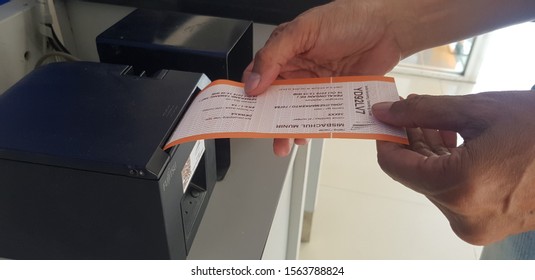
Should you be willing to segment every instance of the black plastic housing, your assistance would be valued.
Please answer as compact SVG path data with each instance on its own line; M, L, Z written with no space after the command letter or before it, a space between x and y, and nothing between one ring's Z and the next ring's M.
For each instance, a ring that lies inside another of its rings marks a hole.
M213 141L204 141L205 151L189 185L183 186L182 171L196 142L183 144L164 151L162 148L201 85L208 79L203 74L164 70L152 76L133 75L129 66L86 62L48 64L36 69L0 96L0 227L0 257L16 259L185 259L215 184L215 149Z
M243 71L252 60L253 42L253 35L252 22L248 21L207 16L202 16L176 12L139 9L134 11L97 36L96 41L100 62L132 65L137 73L145 72L150 75L163 69L169 69L205 73L211 80L224 79L240 81ZM216 139L217 178L222 181L231 163L229 139Z

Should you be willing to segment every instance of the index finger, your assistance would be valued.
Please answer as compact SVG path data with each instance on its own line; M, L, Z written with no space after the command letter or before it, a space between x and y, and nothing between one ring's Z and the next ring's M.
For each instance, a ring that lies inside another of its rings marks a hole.
M291 58L295 57L299 53L300 33L296 33L296 29L294 25L284 24L276 28L266 43L264 47L257 52L252 62L245 70L243 74L243 81L245 85L245 92L250 95L258 95L264 92L277 78L281 71Z
M483 115L486 111L481 109L484 105L482 100L474 100L475 95L465 96L440 96L418 95L411 95L406 99L391 103L381 103L375 104L372 108L374 116L381 121L395 126L406 127L418 127L445 130L459 132L477 130L484 126Z

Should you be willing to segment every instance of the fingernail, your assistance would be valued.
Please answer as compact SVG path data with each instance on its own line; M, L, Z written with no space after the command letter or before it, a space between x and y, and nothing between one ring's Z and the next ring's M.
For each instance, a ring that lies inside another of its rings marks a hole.
M246 93L250 93L250 92L258 87L261 77L258 73L251 72L244 84L244 89Z
M393 103L394 102L379 102L381 103L377 103L372 106L372 110L374 114L383 113L388 111L391 107Z

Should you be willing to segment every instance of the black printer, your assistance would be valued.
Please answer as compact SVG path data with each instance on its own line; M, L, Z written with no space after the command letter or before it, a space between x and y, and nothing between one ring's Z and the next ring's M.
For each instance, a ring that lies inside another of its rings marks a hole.
M214 141L210 140L187 143L166 150L162 148L196 93L210 81L203 74L168 70L159 71L149 76L134 74L129 66L86 62L53 63L38 68L0 96L0 257L16 259L185 259L216 181Z
M212 80L222 79L241 80L243 71L252 60L253 56L253 27L251 21L215 17L168 11L137 9L104 31L95 38L100 61L106 63L124 64L133 66L133 72L151 74L163 68L184 71L200 72L204 73ZM231 164L230 139L216 139L215 143L216 147L216 160L217 180L223 180Z

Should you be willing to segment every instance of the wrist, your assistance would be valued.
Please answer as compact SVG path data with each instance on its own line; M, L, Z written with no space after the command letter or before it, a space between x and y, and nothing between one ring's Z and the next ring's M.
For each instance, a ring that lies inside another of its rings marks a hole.
M461 24L459 17L459 10L463 10L463 4L459 3L466 0L416 0L394 1L384 0L389 3L386 7L391 18L390 25L402 52L402 59L415 53L429 48L438 46L458 40L463 39L464 35L468 31L467 28L471 28L466 21ZM472 1L477 3L478 0Z
M535 19L535 1L531 0L408 0L402 1L390 0L383 0L387 15L390 19L390 27L402 51L403 58L422 50L476 36L502 27Z

